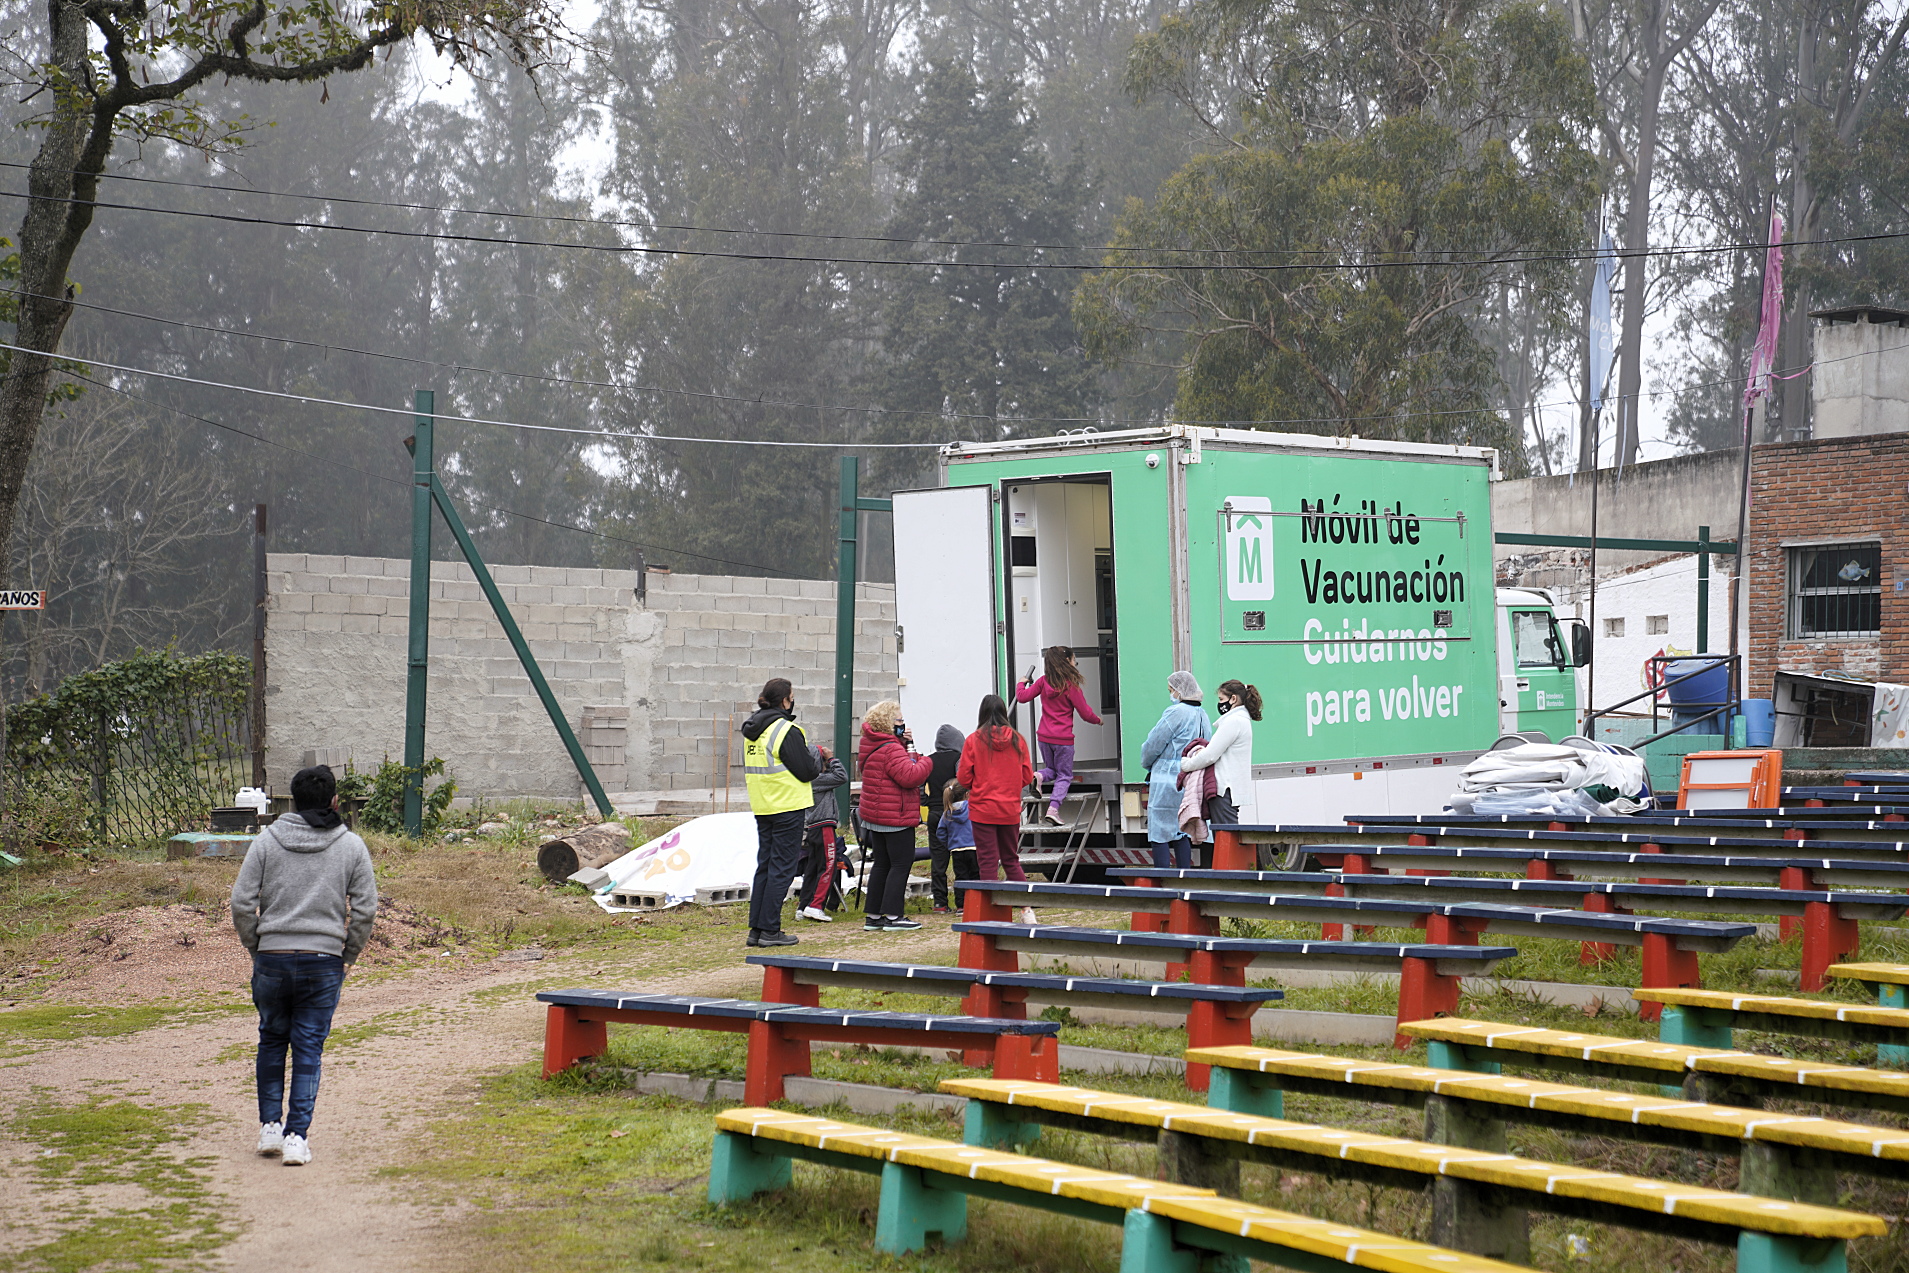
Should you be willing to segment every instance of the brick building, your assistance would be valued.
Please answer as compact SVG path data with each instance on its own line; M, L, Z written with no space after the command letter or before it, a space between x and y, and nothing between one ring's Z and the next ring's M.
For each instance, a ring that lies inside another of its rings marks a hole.
M1747 613L1750 696L1770 698L1776 671L1894 682L1909 681L1909 505L1909 433L1880 433L1756 446L1752 454L1750 599Z

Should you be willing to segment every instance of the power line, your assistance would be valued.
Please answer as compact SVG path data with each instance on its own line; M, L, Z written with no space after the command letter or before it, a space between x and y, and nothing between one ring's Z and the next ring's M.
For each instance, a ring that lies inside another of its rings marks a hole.
M435 231L352 226L330 223L156 207L53 196L36 196L50 202L238 224L395 237L405 239L586 251L629 256L676 256L703 259L852 266L1088 272L1118 269L1140 272L1189 273L1272 273L1320 270L1465 269L1491 265L1568 264L1592 260L1606 254L1597 250L1520 255L1494 254L1466 258L1296 262L1260 264L1209 262L1198 264L1022 262L902 259L675 248L644 244L596 244ZM1743 251L1768 251L1768 242L1620 250L1608 254L1619 258L1712 255ZM1808 241L1811 246L1908 238L1906 231ZM0 193L25 200L34 197L13 190ZM1217 248L1205 250L1226 256L1234 249Z
M319 455L265 436L132 393L109 383L76 372L73 377L131 401L207 425L332 467L405 488L412 487L411 482L350 465L331 457ZM472 507L610 541L726 565L735 566L791 577L785 569L719 557L683 549L635 540L568 523L560 522L496 505L488 505L472 501Z
M902 443L815 442L630 433L534 424L512 421L431 413L431 419L453 424L477 424L525 430L634 441L662 441L727 445L844 450L881 449L938 449L942 442ZM417 417L416 411L264 389L85 358L89 366L143 376L285 400L383 414ZM0 350L51 358L61 357L0 341Z

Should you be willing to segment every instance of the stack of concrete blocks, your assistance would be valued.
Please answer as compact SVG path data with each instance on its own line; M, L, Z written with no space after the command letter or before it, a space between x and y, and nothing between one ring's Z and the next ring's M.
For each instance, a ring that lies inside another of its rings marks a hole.
M794 682L799 718L813 742L831 742L835 591L830 581L649 573L646 603L636 600L636 572L553 567L494 566L498 587L609 793L700 790L722 784L724 755L732 785L742 786L739 728L766 678L785 675ZM268 778L282 792L307 751L347 757L362 771L402 752L408 629L408 560L275 553L268 558ZM444 757L464 796L578 799L581 783L474 577L463 563L433 562L427 754ZM866 584L858 587L855 713L897 691L893 587Z
M608 793L627 791L627 758L630 709L625 706L587 705L583 708L578 730L579 741L600 783Z

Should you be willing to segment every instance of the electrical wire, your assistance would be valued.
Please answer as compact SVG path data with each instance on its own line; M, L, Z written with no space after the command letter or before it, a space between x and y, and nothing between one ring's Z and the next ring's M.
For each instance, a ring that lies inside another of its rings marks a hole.
M21 199L37 198L50 202L236 224L384 236L405 239L586 251L629 256L668 256L736 261L872 267L925 267L935 269L1090 272L1114 269L1159 273L1273 273L1315 271L1419 269L1467 269L1490 265L1503 266L1580 263L1608 254L1596 250L1522 255L1494 254L1464 258L1264 263L1133 264L932 260L722 251L637 244L593 244L451 232L395 229L190 210L0 191L0 195ZM1656 248L1608 253L1618 258L1710 255L1744 251L1768 251L1769 243ZM1809 241L1812 246L1909 238L1907 231ZM1210 249L1225 255L1230 249Z
M721 227L627 219L532 213L506 209L480 209L328 194L266 190L101 171L99 179L249 196L295 199L354 206L624 229L956 248L983 247L1035 251L1155 254L1194 254L1322 256L1324 249L1162 247L1141 245L1021 243L1008 240L963 240ZM1365 268L1400 265L1437 266L1590 260L1606 254L1599 249L1575 253L1511 258L1490 257L1467 261L1383 262L1297 262L1284 268ZM1616 247L1608 254L1618 258L1668 256L1768 250L1768 242L1741 242L1721 245L1678 245L1632 251ZM853 261L840 258L763 255L742 258L840 263L968 265L985 268L1032 268L1027 266L933 261ZM1807 240L1779 246L1809 246L1876 241L1909 237L1909 231ZM646 250L664 254L713 255L659 247ZM0 168L28 170L31 164L0 160ZM101 207L132 207L161 213L175 210L97 203ZM1045 268L1131 268L1103 264ZM483 241L531 245L531 241L496 239ZM1196 268L1266 269L1279 267L1241 266ZM537 246L586 246L537 242ZM316 223L310 228L348 228Z
M622 432L533 424L524 422L428 413L259 388L84 358L89 366L131 374L279 399L374 413L413 417L426 413L435 421L458 424L476 424L533 431L632 441L661 441L731 445L842 450L883 449L938 449L942 442L894 443L825 442L703 437ZM0 341L0 350L53 358L72 356L49 354Z
M247 430L133 393L105 381L75 373L72 377L131 401L207 425L328 466L401 487L411 488L411 482L355 466L290 445ZM797 577L780 568L704 554L688 550L631 539L573 524L555 521L513 509L471 501L470 507L578 533L605 540L731 566L736 566L788 577Z

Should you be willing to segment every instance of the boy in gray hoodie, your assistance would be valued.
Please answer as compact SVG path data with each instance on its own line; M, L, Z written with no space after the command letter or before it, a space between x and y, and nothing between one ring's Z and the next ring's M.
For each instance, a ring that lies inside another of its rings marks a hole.
M378 906L372 862L363 840L347 829L335 808L336 782L329 766L300 769L291 782L295 812L277 818L251 843L232 892L231 911L241 941L253 955L252 991L260 1022L256 1074L261 1127L257 1153L280 1156L285 1166L301 1166L310 1163L309 1133L319 1084L322 1052L348 965L355 961L369 939ZM286 1107L286 1053L293 1059L289 1111Z

